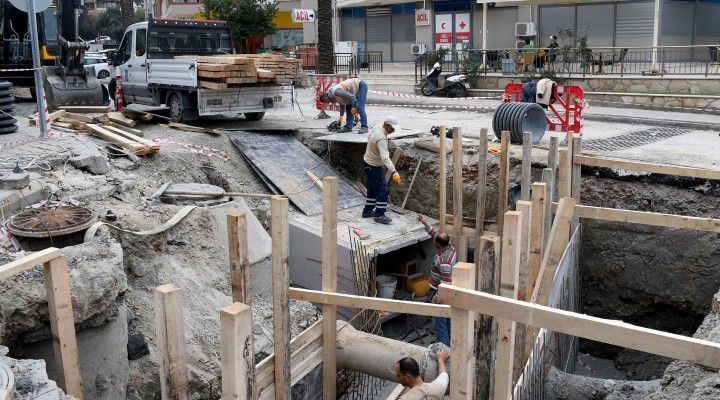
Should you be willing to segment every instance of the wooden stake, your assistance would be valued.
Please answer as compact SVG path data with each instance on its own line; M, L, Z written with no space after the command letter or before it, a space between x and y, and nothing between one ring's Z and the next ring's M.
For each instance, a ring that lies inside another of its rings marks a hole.
M554 173L557 168L557 159L558 155L559 141L558 137L550 137L550 144L548 152L548 162L547 167L553 170Z
M465 400L472 397L474 385L473 373L474 347L474 337L473 333L474 323L473 313L456 307L451 307L451 346L454 357L451 357L450 376L450 399L455 400ZM476 278L476 270L474 264L459 262L452 269L452 283L457 286L475 290Z
M557 175L558 183L558 198L566 197L570 197L570 181L571 177L567 166L568 158L566 155L568 151L567 149L559 149L559 166Z
M532 216L532 203L524 200L519 200L516 204L516 210L522 214L522 223L519 242L520 250L520 260L518 264L518 300L526 301L531 294L529 291L529 276L530 240L530 232ZM526 351L525 347L527 327L523 324L516 324L515 353L513 378L513 382L516 382L523 370L526 358Z
M568 132L567 140L568 142L566 152L563 154L566 159L564 163L565 171L562 173L567 177L567 181L565 189L566 191L562 193L559 193L558 197L572 197L572 171L574 163L573 161L574 147L575 142L574 139L574 134Z
M60 373L58 377L58 386L63 389L66 393L79 399L83 399L83 395L79 360L70 289L68 268L65 256L60 257L44 262L44 274L53 345L53 349L56 365ZM58 249L52 249L53 254Z
M189 399L188 384L187 355L186 356L182 290L171 284L166 284L153 288L153 299L155 311L155 318L156 338L158 349L158 357L160 368L161 398L165 400L184 400Z
M308 170L307 172L306 170L306 174L308 177L313 183L313 184L321 190L323 190L323 184L322 182L315 174Z
M463 171L462 136L462 132L460 127L453 127L453 201L454 221L462 221L463 209ZM454 225L453 243L456 249L460 249L460 245L462 233L462 224L458 223ZM465 256L465 259L459 257L458 261L463 262L467 261Z
M532 146L532 134L529 132L523 132L523 139L522 167L521 189L521 200L530 201L531 181Z
M476 353L476 399L490 399L494 391L494 370L495 350L497 335L497 325L494 317L479 314L478 322ZM500 243L500 237L481 236L479 242L480 254L476 257L477 275L477 291L498 295L500 275L499 261Z
M510 211L505 214L504 231L502 241L502 253L499 295L508 298L516 299L518 294L519 278L520 248L519 244L523 215L518 212ZM516 321L500 318L498 321L496 351L495 389L494 399L508 399L512 392L514 351L516 328Z
M222 400L252 400L257 399L257 392L255 382L255 364L254 359L252 309L247 305L236 302L225 307L220 310L221 330L221 348Z
M510 146L509 131L503 131L501 135L501 151L499 165L498 198L497 221L498 233L502 238L502 230L500 227L504 227L504 223L503 219L508 206L508 196L510 156Z
M272 197L271 202L272 271L273 311L274 334L275 400L291 400L290 369L290 333L289 300L288 290L289 286L289 272L288 268L289 252L289 242L288 199L281 197Z
M440 126L439 139L439 232L446 232L446 158L446 126Z
M480 135L480 143L478 147L478 170L476 195L477 199L476 207L475 246L474 258L477 268L478 274L481 269L478 263L480 256L482 247L481 242L482 233L484 230L485 208L487 196L486 182L487 178L487 160L488 146L487 137L488 129L482 127Z
M552 225L553 215L551 206L554 198L555 186L555 172L549 168L543 169L543 180L546 184L545 199L544 223L543 246L547 245ZM543 256L545 254L545 246L542 251Z
M245 213L241 212L234 212L227 215L228 240L231 275L232 296L233 302L243 303L251 307L250 281L251 283L247 234L247 222Z
M338 177L324 177L323 182L322 253L322 291L327 292L337 292L337 229ZM323 304L322 308L323 316L323 399L336 399L336 380L337 372L336 347L336 323L337 305Z
M546 209L545 197L547 193L547 183L535 183L532 187L532 208L530 228L530 247L527 294L525 301L532 295L541 264L544 245L545 217L544 213Z
M579 137L573 138L573 157L569 159L573 162L572 165L571 194L577 204L581 204L580 198L581 186L581 164L574 162L574 157L581 154L582 139ZM573 217L571 222L570 233L574 232L580 220L576 217Z

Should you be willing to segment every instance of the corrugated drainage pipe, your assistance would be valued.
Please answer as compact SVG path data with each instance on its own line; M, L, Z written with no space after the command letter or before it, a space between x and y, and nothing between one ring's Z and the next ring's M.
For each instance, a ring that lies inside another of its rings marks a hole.
M536 143L540 141L544 135L546 128L546 118L544 109L540 105L533 103L520 103L513 102L509 103L501 103L494 113L492 122L495 135L500 140L502 131L510 131L510 139L512 143L521 144L523 140L523 132L529 131L532 135L532 142Z

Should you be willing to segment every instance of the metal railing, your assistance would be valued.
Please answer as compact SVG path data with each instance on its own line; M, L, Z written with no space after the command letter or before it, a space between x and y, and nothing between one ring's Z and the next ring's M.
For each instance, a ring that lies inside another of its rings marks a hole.
M545 70L553 71L557 76L568 77L607 75L632 76L663 76L667 75L714 76L720 75L720 45L678 46L624 48L560 49L549 51L540 48L529 60L524 60L522 49L468 49L462 50L428 51L415 59L415 79L418 84L426 75L436 61L440 61L443 67L443 73L462 72L478 75L485 75L491 72L502 72L509 75L521 75L527 73L539 73ZM523 66L523 61L529 61L527 66Z
M362 71L373 72L383 72L383 53L380 51L366 51L368 52L346 53L334 53L334 74L344 73L352 75L356 75ZM302 67L305 72L317 73L317 68L319 59L316 46L315 44L303 44L296 46L296 51L290 54L291 57L297 58L302 60Z

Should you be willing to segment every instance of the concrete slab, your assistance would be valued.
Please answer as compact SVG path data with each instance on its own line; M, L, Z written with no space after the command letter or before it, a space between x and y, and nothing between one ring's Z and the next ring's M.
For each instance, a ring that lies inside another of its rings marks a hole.
M369 133L361 134L357 132L347 132L345 133L337 133L315 138L316 140L333 141L349 143L367 143L369 135ZM409 137L421 135L427 133L426 131L414 130L401 130L403 131L394 133L388 136L389 140L399 139Z
M30 180L30 176L28 172L22 171L16 173L11 170L0 171L0 190L18 190L23 188L28 185Z
M46 197L42 190L45 184L43 181L31 180L25 188L18 190L0 190L0 209L4 214L9 214L42 200Z

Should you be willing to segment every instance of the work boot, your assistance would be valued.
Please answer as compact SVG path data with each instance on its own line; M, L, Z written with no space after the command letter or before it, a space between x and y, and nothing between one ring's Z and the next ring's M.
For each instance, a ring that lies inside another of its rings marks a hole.
M359 129L358 134L364 134L368 133L368 128L367 126L363 126Z
M388 225L392 223L392 219L385 215L381 215L383 216L376 216L374 219L375 222Z
M373 211L367 212L363 212L362 214L362 218L372 218L377 216L374 210Z
M343 127L338 130L337 129L337 133L343 133L352 132L352 130L351 128Z

